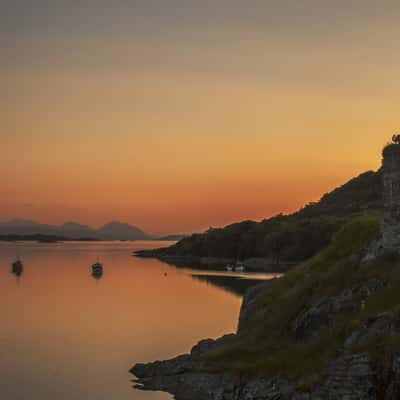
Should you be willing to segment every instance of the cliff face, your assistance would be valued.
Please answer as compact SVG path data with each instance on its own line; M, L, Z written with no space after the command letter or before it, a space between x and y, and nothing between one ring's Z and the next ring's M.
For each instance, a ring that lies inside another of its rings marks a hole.
M383 154L383 187L384 213L382 225L382 245L384 249L399 250L400 248L400 145L396 144L392 144L385 148Z

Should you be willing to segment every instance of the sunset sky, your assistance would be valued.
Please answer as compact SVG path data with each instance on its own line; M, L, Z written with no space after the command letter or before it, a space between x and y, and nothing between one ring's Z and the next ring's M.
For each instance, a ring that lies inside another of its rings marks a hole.
M51 0L5 0L0 15L0 90L0 219L27 218L49 223L60 223L71 220L96 226L115 219L137 225L151 233L192 232L245 219L261 219L280 212L292 211L362 172L380 167L380 149L400 127L400 1L370 0L262 0L124 0Z

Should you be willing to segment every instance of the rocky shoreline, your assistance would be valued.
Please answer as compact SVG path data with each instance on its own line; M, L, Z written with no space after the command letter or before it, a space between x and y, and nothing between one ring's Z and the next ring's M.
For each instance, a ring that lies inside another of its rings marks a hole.
M163 391L174 395L176 400L344 400L372 400L377 399L398 400L400 395L400 353L393 354L392 363L385 371L376 368L373 360L368 353L341 355L327 366L324 372L325 380L311 392L302 392L297 389L297 385L279 377L253 379L246 377L236 380L226 374L211 373L207 370L201 358L209 352L225 344L232 339L232 335L228 335L216 340L209 339L201 341L193 347L190 354L182 355L168 361L158 361L148 364L136 364L131 371L137 378L135 388L142 390ZM393 322L378 320L371 322L370 330L374 329L372 325L376 325Z
M238 333L224 336L216 340L210 339L202 340L192 348L191 352L166 361L158 361L146 364L137 364L129 371L137 377L135 388L142 390L154 390L167 392L175 396L176 400L344 400L371 400L375 399L396 400L400 399L400 352L394 352L390 356L390 363L383 369L379 367L373 357L367 352L352 352L357 344L383 336L398 335L400 331L400 317L382 314L369 319L354 329L337 351L335 358L330 361L323 371L323 380L308 391L300 390L301 382L291 382L279 376L272 376L268 378L256 378L249 376L234 377L228 374L210 371L205 364L204 357L208 353L227 345L234 340L236 336L241 334L241 326L250 319L262 317L263 310L257 305L257 296L269 288L270 282L266 282L249 290L244 298L240 314ZM313 331L318 331L318 320L323 327L326 321L322 316L318 317L318 312L327 313L326 305L313 305L308 312L303 313L303 321L297 321L297 328L301 330L311 323ZM332 311L351 304L351 293L336 300L336 304L327 308ZM360 290L372 293L382 287L375 282L368 287ZM359 295L354 292L354 298Z

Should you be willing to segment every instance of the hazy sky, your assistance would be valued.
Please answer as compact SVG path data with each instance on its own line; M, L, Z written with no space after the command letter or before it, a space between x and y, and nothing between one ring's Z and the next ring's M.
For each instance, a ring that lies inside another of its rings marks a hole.
M180 1L176 0L110 1L40 1L1 1L0 28L0 218L31 218L54 223L73 219L96 226L115 218L136 224L151 232L189 232L244 219L260 219L276 213L294 210L357 174L379 166L381 146L400 128L399 115L400 93L400 1L246 0Z

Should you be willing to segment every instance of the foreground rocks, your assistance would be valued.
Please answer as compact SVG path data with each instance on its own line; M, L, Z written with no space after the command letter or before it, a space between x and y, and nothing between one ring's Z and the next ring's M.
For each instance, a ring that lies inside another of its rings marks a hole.
M203 363L203 356L210 352L228 344L237 338L234 334L224 336L216 340L208 339L200 342L192 348L191 352L166 361L158 361L146 364L137 364L130 370L137 378L135 387L142 390L154 390L163 391L173 394L177 400L352 400L371 400L375 399L390 400L400 400L400 352L393 351L388 357L387 365L378 364L372 355L362 349L362 344L380 338L388 338L400 334L400 317L386 314L382 314L369 319L354 329L344 341L342 347L338 349L335 358L330 361L321 375L321 380L307 391L298 390L300 382L290 382L278 376L258 379L248 377L234 378L227 374L210 372ZM383 282L372 280L350 292L312 304L294 320L292 327L295 340L313 337L312 330L319 331L330 324L339 311L359 306L359 302L354 303L354 296L367 298L370 294L384 286ZM266 282L250 290L245 296L241 311L238 335L241 335L240 325L251 318L262 318L263 314L269 311L258 308L256 300L260 293L268 289L270 283ZM329 318L321 316L332 314Z
M282 399L291 399L294 393L293 387L287 382L278 378L249 380L245 382L235 381L227 374L212 373L207 370L202 362L201 357L234 339L235 335L228 335L216 340L208 339L200 342L193 347L190 354L182 355L167 361L158 361L147 364L137 364L130 370L137 378L135 387L144 390L159 390L173 394L177 400L254 400L269 399L273 400Z
M400 353L394 353L391 358L391 362L387 369L378 368L370 354L364 352L352 354L344 352L328 365L323 374L323 382L308 392L302 392L296 389L297 385L278 377L272 377L268 379L249 379L233 380L229 375L209 372L205 367L200 357L234 339L234 335L229 335L216 340L209 339L198 343L192 350L190 354L183 355L167 361L159 361L147 364L136 364L131 371L137 378L135 387L144 390L160 390L175 395L176 400L344 400L372 400L376 399L389 400L398 400L400 396ZM383 316L377 318L353 333L351 337L346 341L346 347L353 345L356 340L362 337L386 333L390 330L397 330L400 325L400 321L395 321Z
M132 368L131 372L138 378L136 388L147 390L158 390L167 392L175 395L177 400L193 400L224 399L223 394L230 391L233 395L234 386L230 379L227 375L209 373L205 368L200 358L208 352L226 344L234 338L234 335L227 335L217 340L203 340L193 347L190 354L182 355L167 361L158 361L146 364L137 364Z

